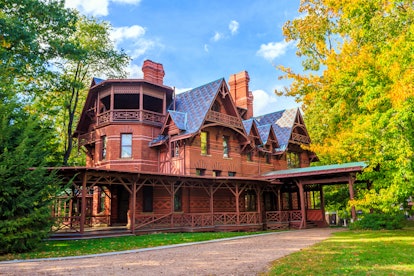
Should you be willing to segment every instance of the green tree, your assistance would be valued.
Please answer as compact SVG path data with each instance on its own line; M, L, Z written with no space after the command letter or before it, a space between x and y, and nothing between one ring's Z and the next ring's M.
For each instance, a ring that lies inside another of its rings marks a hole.
M0 254L10 252L20 252L32 249L48 233L53 222L50 217L50 204L59 186L59 181L54 174L43 167L56 165L55 145L51 136L54 132L49 126L49 121L34 115L31 111L32 101L47 86L51 76L48 64L50 60L59 56L66 51L66 37L74 31L75 14L63 8L63 1L46 1L23 0L19 1L0 1L0 159Z
M377 210L387 212L397 211L407 198L414 193L414 168L412 163L414 155L414 123L412 114L414 110L414 52L413 48L414 34L414 5L412 1L343 0L339 1L323 0L302 0L299 11L304 15L285 24L284 31L287 40L297 41L297 53L303 60L304 73L296 73L287 67L279 66L287 74L283 77L293 79L292 85L279 93L296 97L302 103L308 128L313 142L311 149L317 153L323 163L337 163L366 160L370 165L361 178L372 181L371 190L359 191L358 198L351 203L365 210Z
M49 232L53 221L50 216L50 205L59 188L59 179L52 173L44 168L54 163L51 155L50 128L45 127L43 123L23 110L19 103L12 103L9 98L7 104L0 103L0 177L2 181L0 187L0 253L27 251L35 247Z
M126 77L125 67L130 63L130 58L122 51L116 51L114 43L110 40L110 31L111 27L108 22L93 19L80 16L75 25L76 31L69 37L69 43L73 48L59 58L54 64L58 70L53 85L54 86L49 93L45 93L43 97L38 99L45 109L45 113L49 110L58 111L53 120L57 123L56 127L62 140L63 154L63 164L68 165L70 160L74 141L72 136L74 131L75 125L86 97L88 88L93 77L97 75L112 78L119 78Z

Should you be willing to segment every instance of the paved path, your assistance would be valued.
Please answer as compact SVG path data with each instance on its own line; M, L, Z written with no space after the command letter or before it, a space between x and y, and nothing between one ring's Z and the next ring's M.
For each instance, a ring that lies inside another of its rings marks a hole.
M335 229L323 228L270 233L258 235L252 237L234 238L209 242L195 243L190 245L172 246L140 250L99 255L87 257L63 258L59 260L39 260L19 262L0 262L0 275L146 275L255 275L268 269L272 261L328 238L332 232L340 230Z

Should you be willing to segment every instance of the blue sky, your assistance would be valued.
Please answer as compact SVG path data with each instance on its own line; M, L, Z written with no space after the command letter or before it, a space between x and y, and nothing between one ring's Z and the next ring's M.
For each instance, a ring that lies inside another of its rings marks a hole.
M125 50L133 59L129 68L130 78L142 78L141 65L146 58L163 64L165 72L164 85L175 86L178 92L184 91L223 77L227 80L230 75L244 70L248 71L250 78L250 88L254 96L254 116L299 106L293 98L277 97L274 93L275 88L280 88L290 84L285 80L277 80L281 73L274 66L281 65L288 66L300 71L300 59L295 56L295 43L286 43L282 34L282 27L285 22L298 16L299 0L139 0L66 0L66 6L77 9L83 14L111 22L113 28L111 37L117 48Z

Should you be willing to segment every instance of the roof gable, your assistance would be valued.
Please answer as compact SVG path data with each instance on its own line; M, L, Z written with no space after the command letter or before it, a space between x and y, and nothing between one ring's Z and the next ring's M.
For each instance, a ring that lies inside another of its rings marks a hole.
M169 109L176 108L172 112L178 112L182 114L186 114L187 118L192 118L187 121L185 133L193 133L198 131L201 127L203 123L207 113L210 109L213 101L224 79L219 79L199 87L180 94L176 95L175 102L171 104ZM171 114L171 109L169 111Z

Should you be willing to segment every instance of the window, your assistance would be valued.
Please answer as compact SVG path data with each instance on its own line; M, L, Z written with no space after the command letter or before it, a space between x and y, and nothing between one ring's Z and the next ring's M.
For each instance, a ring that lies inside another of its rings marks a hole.
M228 158L229 156L229 136L223 136L223 156L224 158Z
M265 153L265 157L266 161L267 164L271 164L271 155L269 153Z
M253 162L253 155L251 151L247 152L247 161L251 162L252 160Z
M105 203L106 195L104 189L105 188L98 187L98 202L97 206L98 208L97 212L99 213L104 212L106 208L105 207Z
M229 171L228 174L228 176L232 177L236 176L236 172L233 172Z
M300 157L299 153L293 152L287 152L287 164L288 168L299 168L300 166Z
M245 194L245 205L246 211L256 211L256 194L254 190L247 190Z
M132 134L130 133L128 134L121 134L121 158L131 158L132 156Z
M196 175L199 176L204 176L205 174L206 169L196 168Z
M101 160L105 160L106 159L107 147L107 138L106 136L102 136L101 139Z
M152 212L153 210L153 187L151 186L144 186L143 189L143 212Z
M203 155L207 155L208 153L209 147L208 143L208 139L209 137L208 132L203 131L200 133L201 145L201 154Z
M171 157L179 157L179 146L178 141L175 141L171 143Z
M213 177L217 177L221 176L221 171L219 170L213 170Z
M182 211L182 190L183 189L179 188L174 195L174 212L178 212Z

